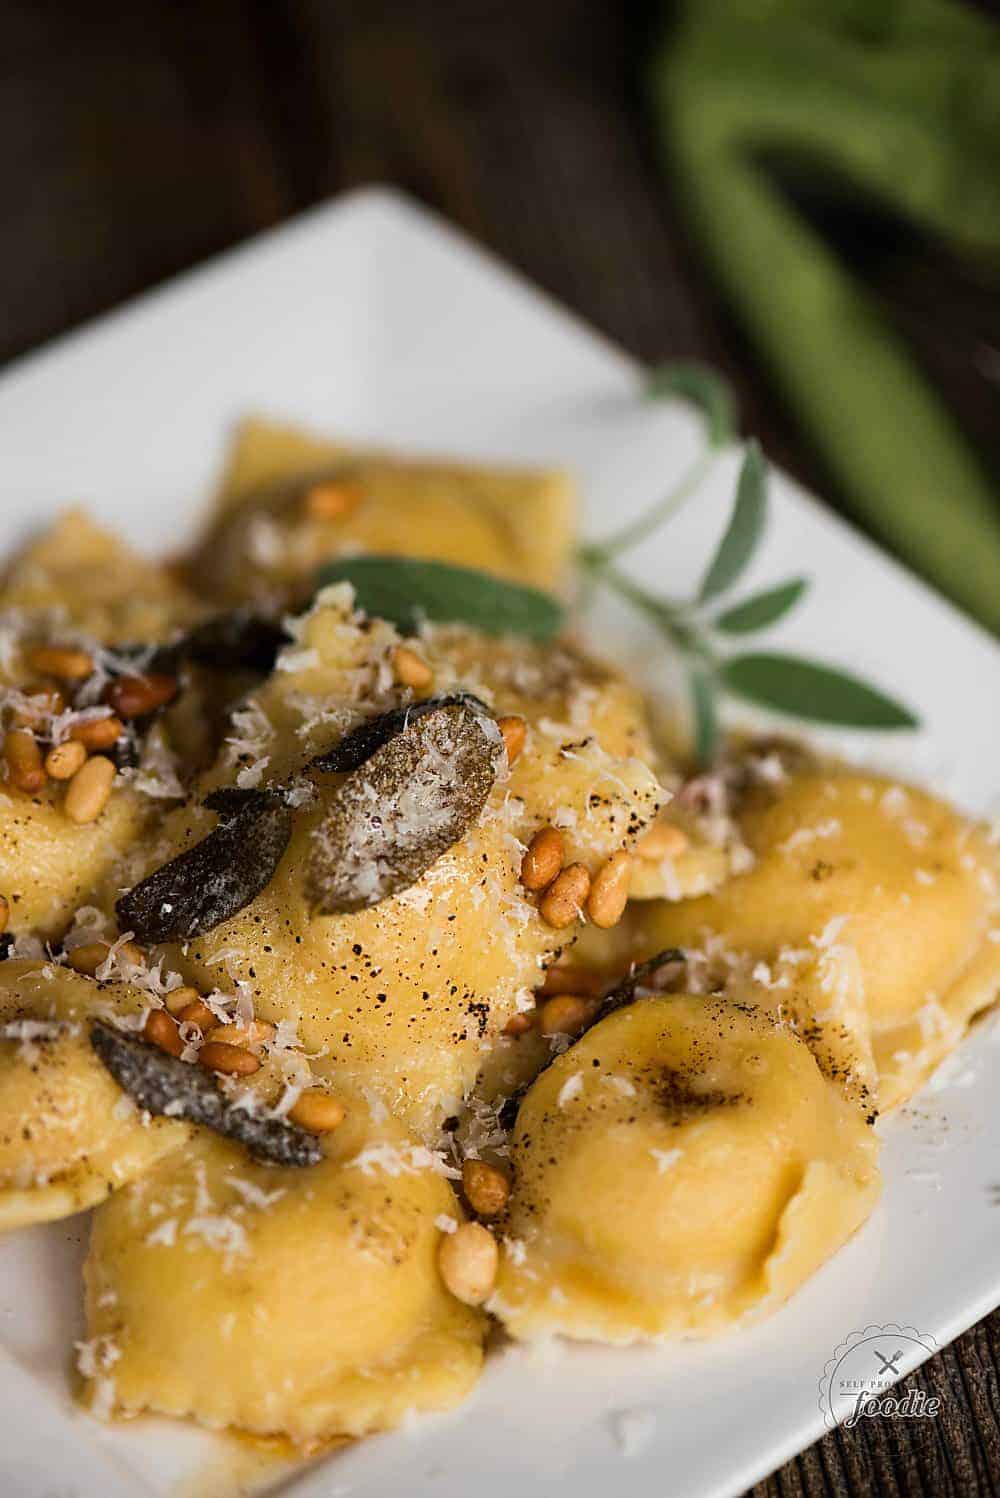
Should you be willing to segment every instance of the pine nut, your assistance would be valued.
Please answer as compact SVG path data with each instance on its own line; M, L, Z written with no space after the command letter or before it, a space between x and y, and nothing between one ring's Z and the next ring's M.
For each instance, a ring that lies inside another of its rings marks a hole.
M339 519L353 512L361 502L362 492L358 485L346 481L328 480L313 485L304 493L302 503L306 513L310 518L324 520Z
M87 760L69 781L63 806L65 813L70 820L81 825L95 821L106 806L117 771L113 762L104 756L96 755Z
M596 1000L578 995L561 995L544 1002L539 1011L539 1029L543 1035L575 1035L581 1032L596 1010Z
M320 1089L310 1089L302 1093L287 1115L293 1123L311 1133L323 1133L332 1131L342 1123L345 1116L345 1109L339 1101Z
M175 1017L179 1017L185 1009L196 1002L200 1002L202 996L197 989L192 986L182 986L168 992L164 997L164 1003L168 1012Z
M148 1015L144 1027L143 1034L145 1039L159 1048L176 1057L180 1057L185 1047L184 1042L179 1033L177 1025L163 1009L152 1009Z
M205 1042L220 1042L231 1045L251 1048L271 1039L275 1036L275 1027L267 1022L252 1020L246 1025L239 1023L221 1024L217 1023L205 1032Z
M599 973L568 965L557 965L547 970L540 992L546 997L569 993L593 996L600 996L607 983L604 977Z
M526 1011L514 1015L507 1022L504 1028L504 1034L513 1037L519 1037L534 1028L535 1020L535 1011Z
M210 1070L231 1075L251 1075L260 1068L260 1061L251 1051L232 1045L219 1042L202 1045L198 1053L198 1060L201 1065Z
M211 1028L217 1027L218 1023L213 1011L204 1002L200 994L177 1013L177 1018L182 1023L195 1025L204 1032Z
M478 1215L488 1217L496 1216L504 1209L510 1194L510 1183L506 1175L498 1168L484 1161L469 1159L462 1164L462 1188L470 1208Z
M391 654L391 664L396 681L400 684L416 690L424 689L430 686L433 680L433 673L428 665L415 651L404 645L396 645Z
M111 748L124 733L124 725L118 717L114 716L87 720L77 723L70 728L70 739L81 743L90 752L98 752Z
M526 724L524 719L518 716L503 716L496 721L504 741L509 766L513 764L519 756L524 746L526 737Z
M645 860L654 861L677 857L685 851L689 845L688 835L679 827L668 822L655 822L639 839L634 850L637 856Z
M45 758L44 767L48 775L55 780L66 780L71 778L87 760L87 751L83 744L77 741L67 740L51 749Z
M57 715L66 709L65 698L60 688L53 683L31 689L25 692L27 702L15 711L13 721L15 726L37 728L44 718Z
M106 960L110 949L109 943L104 941L86 943L73 948L67 955L68 964L74 971L89 976L94 976L98 967Z
M556 929L564 929L583 917L591 882L589 873L582 864L577 863L569 866L560 873L546 891L538 906L543 919Z
M61 681L73 682L83 680L90 676L95 668L92 656L87 652L77 648L48 645L33 647L28 653L28 660L31 668L43 675L51 676Z
M442 1280L451 1294L467 1305L480 1305L491 1292L496 1280L499 1255L496 1241L491 1233L481 1223L469 1222L460 1225L454 1232L443 1234L438 1250L438 1265Z
M627 904L631 874L631 858L627 851L619 850L607 860L594 877L587 901L587 912L592 922L601 929L609 929L619 922Z
M146 675L122 676L109 687L105 695L106 701L121 718L128 720L146 715L170 702L176 696L180 685L175 677L156 673Z
M4 754L9 780L19 790L32 794L42 789L47 779L38 743L30 730L23 728L13 728L7 732L4 742Z
M532 838L522 860L520 875L522 884L531 892L545 889L556 877L562 867L564 855L564 843L561 833L550 825L539 830Z
M9 902L5 896L0 895L0 934L3 934L7 929L9 921L10 909Z

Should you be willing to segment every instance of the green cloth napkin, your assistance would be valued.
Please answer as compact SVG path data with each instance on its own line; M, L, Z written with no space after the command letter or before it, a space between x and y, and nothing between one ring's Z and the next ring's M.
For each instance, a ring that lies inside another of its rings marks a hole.
M655 58L651 81L663 138L701 246L799 416L866 523L903 557L989 627L1000 632L1000 483L993 489L951 417L871 299L815 231L778 190L760 163L762 150L790 151L854 184L960 251L995 258L1000 248L1000 31L989 19L946 0L682 0L679 18Z

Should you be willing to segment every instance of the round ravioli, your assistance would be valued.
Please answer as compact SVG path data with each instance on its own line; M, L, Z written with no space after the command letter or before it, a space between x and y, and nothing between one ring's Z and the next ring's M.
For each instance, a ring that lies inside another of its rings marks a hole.
M554 1333L613 1342L712 1332L747 1314L773 1308L840 1246L866 1218L878 1196L877 1142L861 1111L825 1080L806 1044L755 1008L721 999L677 995L642 999L606 1017L542 1073L520 1106L513 1138L514 1190L501 1228L503 1249L496 1296L489 1306L514 1336L529 1339Z
M660 805L660 785L640 752L649 749L640 701L621 680L570 651L448 630L419 643L433 672L435 695L473 690L497 716L518 713L527 722L525 745L508 775L506 763L477 821L413 883L367 908L326 916L314 909L307 872L315 838L343 776L313 774L303 785L289 846L262 891L239 912L183 946L166 948L169 963L204 990L225 979L246 984L260 1019L295 1021L306 1050L322 1053L313 1064L375 1091L412 1128L431 1139L472 1085L483 1058L511 1017L529 1004L545 965L574 940L576 929L548 925L519 877L526 842L540 826L557 819L564 828L567 861L579 860L595 871L612 853L629 844ZM361 718L414 700L393 682L390 661L400 637L390 625L353 616L349 589L324 592L271 678L237 717L237 737L198 791L294 780L310 756L335 744ZM215 814L193 803L167 818L162 838L121 873L125 885L206 836L216 824Z
M770 964L833 946L853 951L859 964L883 1111L905 1099L960 1038L973 1014L994 1002L1000 989L1000 946L993 935L998 923L998 848L985 831L930 794L880 777L835 770L794 774L777 790L756 789L746 796L740 815L741 830L754 859L752 867L704 899L642 911L642 946L648 950L671 946L720 950ZM822 989L816 1004L826 1007Z
M145 1004L141 995L120 985L101 985L64 967L11 961L0 963L0 1229L60 1218L90 1207L139 1174L188 1136L187 1126L173 1120L144 1118L124 1095L94 1053L89 1040L90 1021L96 1016L108 1019L139 1014Z
M373 1129L362 1108L352 1108L320 1164L300 1170L258 1166L237 1146L204 1135L98 1210L84 1276L89 1337L80 1362L92 1407L105 1414L147 1411L192 1418L205 1425L287 1437L299 1445L393 1427L409 1413L449 1408L469 1393L479 1374L487 1318L447 1294L436 1270L437 1216L459 1217L453 1191L435 1170L436 1158L388 1122Z

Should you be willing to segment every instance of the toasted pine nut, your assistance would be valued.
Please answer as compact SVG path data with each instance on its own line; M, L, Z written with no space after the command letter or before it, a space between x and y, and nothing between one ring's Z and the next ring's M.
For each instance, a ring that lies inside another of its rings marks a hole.
M637 856L645 860L654 861L676 857L687 849L690 840L682 828L670 823L659 821L654 823L639 839L634 850Z
M168 992L164 997L165 1007L169 1013L175 1017L179 1017L186 1008L193 1003L201 1000L201 995L197 989L192 986L182 986Z
M90 676L95 668L92 656L86 651L72 647L63 647L52 645L41 645L32 648L28 653L28 661L33 670L61 681L81 681Z
M30 794L41 790L47 779L39 746L32 732L25 728L12 728L7 732L4 742L4 754L9 779L16 788Z
M578 919L582 919L591 884L590 875L582 864L577 863L568 866L558 875L546 891L539 904L540 913L547 923L557 929L564 929Z
M557 965L547 970L540 992L546 997L569 993L599 997L606 985L606 979L599 973L568 965Z
M293 1123L311 1133L323 1133L332 1131L342 1123L345 1116L345 1109L339 1101L320 1089L310 1089L302 1093L287 1115Z
M9 902L5 896L0 895L0 934L4 933L7 928L9 920L10 908Z
M564 855L564 843L561 833L553 827L547 825L534 834L522 859L520 875L522 884L529 890L536 891L546 888L556 877L562 867Z
M596 1009L596 1000L579 995L560 995L546 1001L539 1010L539 1028L542 1034L548 1036L560 1034L574 1035L581 1031L592 1016Z
M146 1040L172 1055L179 1057L184 1049L184 1042L173 1019L162 1009L152 1009L148 1015L144 1027L143 1033Z
M67 955L68 964L76 972L90 976L94 976L98 967L106 960L110 949L110 944L104 940L80 945L72 949Z
M87 760L69 781L64 802L64 811L71 821L81 825L95 821L106 806L117 771L113 762L104 756L96 755Z
M481 1223L469 1222L461 1224L454 1232L443 1234L438 1250L438 1265L442 1280L451 1294L467 1305L480 1305L492 1291L496 1279L499 1255L495 1238Z
M503 738L507 754L508 762L511 766L516 760L523 749L526 737L526 724L524 718L514 715L499 717L497 724Z
M55 780L69 780L85 762L87 758L87 750L81 742L68 740L50 749L45 759L44 767L48 775Z
M506 1204L510 1194L510 1183L507 1176L498 1168L484 1161L467 1158L462 1167L462 1188L470 1208L480 1216L491 1217L498 1215Z
M175 697L179 689L179 683L175 677L157 673L145 675L122 676L107 689L104 698L120 717L127 720L143 716L168 703Z
M81 743L90 752L99 752L112 747L124 732L124 723L114 715L101 718L85 720L70 727L70 739Z
M132 941L127 941L116 946L116 951L119 962L123 960L137 967L145 966L146 960L146 953L138 944Z
M237 1046L219 1042L202 1045L198 1053L198 1060L201 1065L210 1070L232 1075L251 1075L260 1068L260 1060L250 1051Z
M13 721L16 727L38 727L45 717L59 715L66 707L64 695L58 685L52 683L27 690L24 695L29 700L15 711Z
M263 1021L252 1020L246 1025L239 1023L221 1024L217 1023L205 1032L205 1042L220 1042L231 1045L251 1048L273 1038L275 1034L275 1026Z
M424 689L431 685L433 678L433 672L427 664L415 651L404 645L396 645L391 654L391 664L396 681L400 684L416 690Z
M213 1012L199 994L184 1007L177 1012L178 1022L194 1025L207 1034L208 1030L212 1028L219 1028L217 1019Z
M627 904L631 874L631 859L628 852L620 849L605 862L594 877L587 901L587 913L593 923L601 929L607 929L616 925L621 918Z
M519 1037L534 1028L536 1011L525 1011L513 1015L506 1023L503 1034L513 1037Z
M362 498L362 489L357 485L345 480L327 480L313 485L304 492L302 503L306 513L310 518L324 520L339 519L353 512L358 506Z

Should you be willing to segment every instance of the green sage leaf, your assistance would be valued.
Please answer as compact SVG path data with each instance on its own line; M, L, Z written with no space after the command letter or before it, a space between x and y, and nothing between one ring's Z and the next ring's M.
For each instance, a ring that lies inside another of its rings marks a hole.
M688 681L694 724L695 756L698 763L703 766L709 765L714 758L719 736L719 728L714 679L706 670L693 669L689 671Z
M731 657L721 665L722 679L730 691L745 699L775 711L816 722L855 728L887 730L917 727L920 721L909 709L874 687L847 673L828 666L786 654L761 652Z
M700 601L706 601L724 592L738 579L752 558L763 532L767 513L767 465L757 441L751 441L747 446L738 481L735 502L728 526L706 573L698 595Z
M405 633L414 632L423 617L432 621L465 623L488 635L517 634L544 640L556 634L564 623L565 611L559 600L541 590L507 581L482 571L435 561L376 555L356 557L328 563L319 571L318 586L347 581L354 587L358 607L371 615L387 619Z
M801 597L808 585L807 579L799 578L778 585L754 595L735 605L719 615L712 621L714 628L729 634L749 633L770 626L791 610Z
M651 397L676 396L689 402L697 408L703 420L707 439L711 447L718 448L734 440L737 432L736 404L731 387L724 377L709 365L693 361L663 363L652 370L647 377L646 391Z

